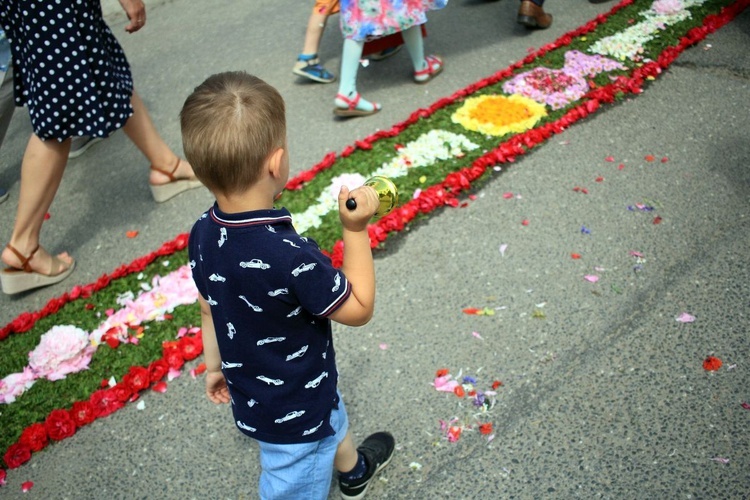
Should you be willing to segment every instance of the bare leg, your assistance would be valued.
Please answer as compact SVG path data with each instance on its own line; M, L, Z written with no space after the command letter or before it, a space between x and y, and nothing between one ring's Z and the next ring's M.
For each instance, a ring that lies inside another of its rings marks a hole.
M43 141L33 133L29 141L22 161L20 191L16 219L10 241L10 245L23 255L28 256L39 244L40 233L44 218L50 207L61 182L68 158L70 139L61 143L56 140ZM72 264L73 260L67 253L62 253L57 256L60 262L53 258L43 249L39 249L29 263L34 271L44 274L56 273ZM2 261L10 267L19 267L22 261L6 247L2 253Z
M320 43L328 18L328 13L323 13L313 12L310 17L308 22L302 54L310 55L318 53Z
M127 121L123 129L126 134L130 139L147 158L152 166L168 172L172 170L177 162L178 157L163 140L156 129L145 105L137 93L133 91L131 102L134 111L132 116ZM179 165L174 175L178 178L190 178L195 177L192 168L187 161L180 159ZM155 170L150 170L150 183L155 185L169 183L169 177Z
M338 472L349 472L357 465L358 457L358 453L355 446L350 432L347 432L346 436L341 442L338 447L334 461L334 466Z

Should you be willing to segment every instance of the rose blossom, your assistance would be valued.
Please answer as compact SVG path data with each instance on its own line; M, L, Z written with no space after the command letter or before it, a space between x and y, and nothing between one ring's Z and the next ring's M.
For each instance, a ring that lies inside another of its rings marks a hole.
M90 400L95 410L97 418L107 416L123 406L123 402L118 399L116 394L109 389L102 389L93 393Z
M131 388L133 392L137 392L147 388L151 382L148 369L143 367L133 366L123 378L123 383Z
M91 344L87 333L80 328L65 325L54 327L42 335L39 345L29 354L29 365L40 378L44 377L52 381L64 379L67 374L77 372L87 368L95 349Z
M24 429L18 441L29 447L30 450L36 452L42 450L47 445L48 441L47 429L44 424L39 423L35 423Z
M160 359L151 363L149 366L150 383L155 383L161 380L167 373L169 369L169 366L165 360Z
M19 442L10 446L3 457L6 464L10 469L14 469L20 466L26 462L31 458L31 449L26 445Z
M76 424L79 428L94 421L96 417L96 411L90 401L78 401L73 404L71 410L70 409L71 416Z
M58 441L72 436L76 430L76 425L71 415L67 410L58 409L51 412L45 421L45 427L50 438Z

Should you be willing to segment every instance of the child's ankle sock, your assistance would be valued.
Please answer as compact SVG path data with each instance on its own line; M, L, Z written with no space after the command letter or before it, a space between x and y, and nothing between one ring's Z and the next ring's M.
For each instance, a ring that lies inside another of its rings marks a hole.
M313 53L315 54L301 54L297 57L298 61L307 62L317 58L317 53Z
M343 472L340 473L340 479L345 482L355 481L362 478L366 474L367 470L367 463L364 455L358 452L358 459L357 463L351 471L345 473Z

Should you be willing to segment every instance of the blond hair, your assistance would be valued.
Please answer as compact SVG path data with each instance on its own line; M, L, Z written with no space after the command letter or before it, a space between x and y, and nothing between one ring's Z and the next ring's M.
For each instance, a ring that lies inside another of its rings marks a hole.
M259 78L240 71L215 74L206 80L187 98L180 114L181 127L184 153L199 180L213 192L231 194L243 192L259 180L266 160L277 148L285 147L286 135L285 107L283 99L277 90Z

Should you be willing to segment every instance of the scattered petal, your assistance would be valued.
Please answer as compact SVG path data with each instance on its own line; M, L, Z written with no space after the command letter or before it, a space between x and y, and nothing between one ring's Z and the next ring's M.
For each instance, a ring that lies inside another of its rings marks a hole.
M740 404L744 409L749 410L750 410L750 403L746 402L744 402Z
M21 488L22 492L25 493L29 491L33 488L34 484L32 481L27 481L22 483Z
M503 257L505 256L505 252L508 246L508 244L501 244L499 248L502 258Z
M465 392L464 388L460 385L456 385L453 390L454 394L458 397L461 398L465 397Z
M661 163L667 163L669 160L669 158L665 156L661 158Z
M51 217L51 215L48 211L46 214L45 212L44 220L49 220Z
M623 170L625 167L626 166L622 163L618 165L618 170Z
M644 257L644 255L640 252L631 250L629 253L629 255L640 258Z
M585 274L584 279L592 283L595 283L599 281L599 276L595 275L586 275Z
M511 192L506 192L501 196L505 199L512 199L514 196L515 195Z
M387 350L389 346L388 345L387 343L380 343L379 346L380 349L383 350Z
M686 312L682 312L676 319L676 321L683 323L690 323L694 322L696 318L692 315Z
M712 356L707 356L703 362L703 368L707 371L715 371L719 370L723 363L719 358Z
M478 314L481 310L476 308L465 308L461 311L464 313L470 315L474 315Z
M599 176L595 178L595 182L600 183L604 181L604 177L603 176Z
M577 260L582 258L581 254L575 253L571 253L570 255L572 259L573 259Z
M167 389L167 385L165 381L161 381L153 385L152 389L157 392L161 393L165 393Z
M136 406L137 409L140 410L144 410L146 405L144 400L140 400Z
M591 234L591 230L589 229L585 226L581 226L580 232L583 234Z
M486 435L491 434L493 430L493 426L491 422L487 422L489 423L480 424L479 426L479 430L482 435Z
M135 230L131 230L126 232L126 237L131 239L137 237L139 233L139 231Z
M645 161L649 162L653 162L655 159L655 157L654 156L649 154L644 157Z
M724 464L728 464L730 460L728 458L718 457L714 457L710 459L710 460L718 462Z
M605 159L606 162L614 162L615 160L616 159L612 156L607 156Z
M181 376L181 371L177 369L173 368L170 367L170 368L167 375L167 381L171 381Z
M478 332L474 331L472 332L472 336L473 336L478 339L483 340L483 338Z
M529 220L527 219L523 219L525 220L522 220L521 224L524 226L528 226L529 224Z
M415 462L411 462L409 465L410 469L414 471L418 471L422 469L422 465L419 463Z
M652 223L655 225L660 224L662 221L663 220L662 217L657 215L653 220Z
M462 430L461 427L457 426L451 426L448 431L448 434L447 434L449 442L456 442L460 438Z
M499 387L503 385L504 384L500 381L498 380L494 380L492 385L492 389L495 390Z

